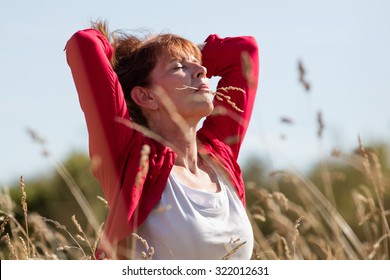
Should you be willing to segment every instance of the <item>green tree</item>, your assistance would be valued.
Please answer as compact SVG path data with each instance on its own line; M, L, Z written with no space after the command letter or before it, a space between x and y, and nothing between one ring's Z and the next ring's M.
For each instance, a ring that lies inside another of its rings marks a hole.
M75 227L71 219L74 214L79 222L82 226L89 226L88 221L64 178L60 173L53 171L51 174L31 179L25 177L25 181L27 196L28 210L31 212L37 212L42 216L57 221L70 229L74 229ZM102 200L97 197L104 197L98 182L91 173L90 168L90 161L88 156L83 153L75 152L70 154L63 164L58 164L65 169L78 187L99 221L104 221L107 212L107 208ZM21 196L20 187L16 185L10 189L14 201L20 201ZM17 214L22 214L21 209L19 209Z

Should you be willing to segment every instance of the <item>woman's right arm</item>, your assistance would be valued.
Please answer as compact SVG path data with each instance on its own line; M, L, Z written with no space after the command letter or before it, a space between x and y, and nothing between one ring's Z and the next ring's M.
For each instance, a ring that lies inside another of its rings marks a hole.
M118 160L122 151L125 147L133 131L124 125L117 122L116 118L122 118L129 119L129 115L123 93L116 74L111 67L110 60L114 51L107 39L99 32L93 29L87 29L75 33L68 41L66 47L66 51L67 61L70 67L78 94L81 107L84 112L89 136L89 146L91 159L99 163L98 168L93 170L101 183L107 197L113 197L109 194L114 190L107 186L117 185L120 172L121 164Z

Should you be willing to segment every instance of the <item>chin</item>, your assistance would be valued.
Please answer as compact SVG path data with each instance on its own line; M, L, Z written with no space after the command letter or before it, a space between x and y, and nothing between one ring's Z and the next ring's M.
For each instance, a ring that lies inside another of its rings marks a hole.
M213 108L214 108L213 104L211 102L211 106L210 104L202 104L201 108L199 105L196 109L194 107L192 112L193 114L192 116L196 118L202 119L208 116L213 112Z
M203 95L199 95L195 97L194 101L193 106L195 106L200 110L203 112L205 112L206 115L208 115L213 111L214 107L212 96L209 94L205 94Z
M200 110L197 111L196 115L201 118L203 118L209 116L213 111L214 110L206 109L207 108Z
M213 111L214 110L214 106L212 102L211 105L210 103L207 109L205 109L205 113L204 116L206 117L210 115Z

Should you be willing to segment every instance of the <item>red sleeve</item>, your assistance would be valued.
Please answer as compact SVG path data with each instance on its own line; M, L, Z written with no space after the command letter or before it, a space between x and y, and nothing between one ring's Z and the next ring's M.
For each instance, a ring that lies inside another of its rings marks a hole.
M254 38L249 36L220 38L218 35L210 35L206 40L206 44L202 51L203 64L207 69L209 78L213 76L221 76L218 84L217 90L226 95L230 96L230 100L236 104L238 108L243 110L243 112L236 111L226 100L221 101L214 97L214 113L206 119L200 132L206 134L211 135L230 146L234 158L237 159L239 153L240 147L248 127L254 104L257 88L259 72L259 58L257 42ZM239 88L244 91L235 90L230 90L226 92L218 89L218 88L233 87Z
M119 191L113 186L119 186L119 178L121 166L121 154L131 136L132 130L125 126L115 121L115 117L130 118L127 109L122 90L117 77L111 66L109 60L113 54L113 49L108 40L97 31L92 29L79 31L72 36L67 43L66 48L67 61L70 67L79 97L80 103L85 116L89 137L90 154L92 159L96 159L99 164L99 168L94 171L102 186L108 200L115 197L115 194Z

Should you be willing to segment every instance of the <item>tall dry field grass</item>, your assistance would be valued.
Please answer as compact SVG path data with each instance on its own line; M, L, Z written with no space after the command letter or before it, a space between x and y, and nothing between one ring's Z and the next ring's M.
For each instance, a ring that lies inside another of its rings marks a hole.
M354 213L358 222L359 235L347 220L337 206L333 183L342 177L350 174L332 173L325 160L320 169L322 181L321 187L300 172L276 171L271 172L264 185L249 180L245 182L247 195L249 201L247 211L253 226L255 245L252 258L256 260L265 259L275 260L280 259L330 260L351 259L389 259L389 241L390 235L389 220L390 210L384 199L389 196L389 175L383 169L378 155L375 151L365 148L360 138L358 142L358 153L353 155L336 152L332 155L359 173L363 180L351 189L349 197L344 199L354 202L350 212ZM65 182L73 196L80 206L82 215L86 217L88 224L80 224L76 215L68 213L73 228L70 229L56 221L28 209L28 184L21 177L20 182L21 201L14 202L6 188L1 189L0 196L0 259L75 259L86 260L95 259L95 252L101 237L104 224L96 216L74 179L62 164L54 160L44 146L44 142L34 131L29 131L30 136L43 147L44 154L52 163L58 173ZM141 236L135 235L137 242L143 243L145 247L144 258L149 259L153 258L153 250ZM299 63L299 79L306 91L310 91L310 83L306 80L304 66ZM318 129L317 134L320 139L324 128L321 113L317 115ZM241 249L239 245L222 258L228 259L235 251ZM106 203L102 197L102 203Z
M388 179L383 174L377 155L372 152L365 152L364 145L360 144L361 155L346 155L339 152L334 156L341 157L347 161L363 175L366 180L353 188L348 199L353 201L353 209L349 210L354 213L363 234L358 235L338 210L332 192L332 180L340 180L341 173L333 177L327 168L323 167L323 175L326 179L325 188L319 188L308 178L301 174L281 171L270 174L275 185L287 184L291 192L295 192L297 199L290 201L283 192L263 188L247 183L248 192L253 194L257 199L250 209L250 217L255 220L254 227L255 237L258 243L253 258L258 259L320 259L331 260L362 259L366 260L377 259L389 259L389 243L390 233L388 224L390 211L385 205L385 197L389 192ZM265 235L261 232L263 224L268 224L273 229Z
M383 172L378 156L372 151L366 149L360 141L358 154L348 155L338 152L333 155L349 164L364 176L366 185L360 184L350 192L350 200L353 201L355 215L364 234L359 237L338 210L332 196L332 181L338 179L323 165L322 170L327 185L325 189L317 187L310 179L299 173L280 171L271 172L269 179L270 186L262 186L249 181L246 182L247 195L251 201L248 205L248 214L252 223L256 245L253 252L253 259L305 259L309 260L322 259L329 260L352 259L389 259L389 245L390 231L388 223L390 211L385 204L385 197L389 192L389 179ZM68 214L73 226L72 230L49 218L28 210L28 185L21 176L20 183L21 201L14 202L6 189L2 189L0 195L0 259L78 259L85 260L94 259L97 246L101 236L104 224L98 222L80 191L72 190L79 203L84 203L84 213L78 213L88 217L89 225L81 225L74 214ZM147 241L137 236L138 241L145 245L145 259L153 258L153 248L148 248ZM283 193L281 185L288 186L290 192L295 193L294 201L288 198L288 194ZM68 182L70 188L79 188L69 177ZM240 248L234 248L231 253L224 257L226 259Z

